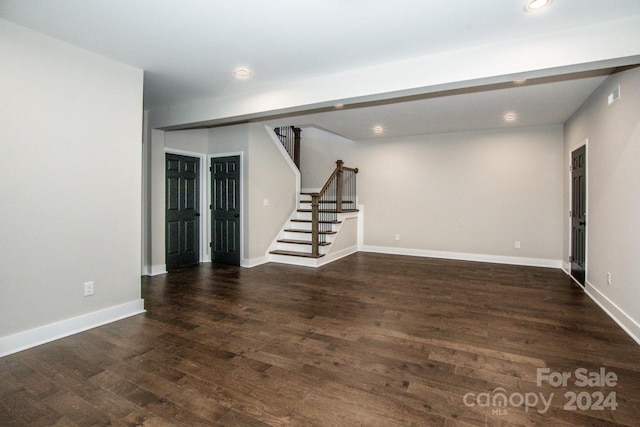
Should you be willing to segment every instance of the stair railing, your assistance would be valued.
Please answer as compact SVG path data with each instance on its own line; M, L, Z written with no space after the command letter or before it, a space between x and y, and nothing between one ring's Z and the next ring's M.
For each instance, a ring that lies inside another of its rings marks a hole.
M326 242L327 233L332 230L332 225L337 223L338 213L349 212L357 212L356 176L358 172L358 168L345 167L343 160L337 160L335 169L325 184L319 192L311 194L312 201L311 205L312 229L312 255L318 258L320 245ZM335 209L330 208L335 204Z
M300 151L301 133L301 129L293 126L284 126L280 127L275 127L274 132L281 142L298 169L300 171Z

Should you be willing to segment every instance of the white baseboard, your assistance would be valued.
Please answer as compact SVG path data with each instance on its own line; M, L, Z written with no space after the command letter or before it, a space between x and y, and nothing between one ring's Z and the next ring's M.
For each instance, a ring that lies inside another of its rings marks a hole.
M0 357L11 354L90 329L135 315L145 312L143 299L139 299L123 304L96 311L68 319L46 325L8 336L0 337Z
M240 266L243 267L250 268L267 263L268 261L269 263L269 258L268 256L264 256L262 257L255 258L249 259L241 259L241 261Z
M332 252L321 258L311 258L290 256L274 255L270 255L268 262L281 263L291 265L316 268L327 264L352 254L358 252L358 246L353 246L351 247L342 249L336 252Z
M627 314L605 295L590 283L587 280L585 290L586 294L606 313L633 339L640 345L640 324Z
M335 252L331 252L324 257L318 259L319 262L317 266L321 266L358 252L358 246L352 246Z
M461 260L516 265L530 266L550 268L562 268L562 260L517 257L477 254L440 251L417 249L362 245L360 250L364 252L369 252L422 257Z
M313 268L318 267L318 259L316 258L299 257L280 255L271 254L269 257L269 262L286 264L289 265L308 267L312 267Z
M164 265L158 265L152 266L149 268L148 266L149 272L148 276L154 276L164 274L168 273L167 272L166 264L162 264Z
M563 261L562 264L562 269L566 274L570 275L571 270L571 266L569 262Z

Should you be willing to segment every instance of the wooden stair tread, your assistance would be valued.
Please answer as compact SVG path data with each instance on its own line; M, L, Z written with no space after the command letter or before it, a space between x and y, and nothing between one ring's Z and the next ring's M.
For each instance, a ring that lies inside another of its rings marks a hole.
M337 200L325 200L323 201L319 201L319 203L337 204ZM313 200L301 200L300 203L308 204L313 202L311 201ZM355 203L354 201L350 200L343 200L342 203L347 203L351 204Z
M319 209L318 212L321 213L336 213L338 212L334 209L335 210L327 209ZM297 209L297 212L306 213L311 213L312 211L312 209Z
M291 219L291 223L292 222L311 223L312 221L311 220L297 219ZM342 222L340 221L319 221L319 223L324 224L339 224Z
M343 209L342 212L338 212L335 210L319 209L318 212L321 213L347 213L358 212L358 210L356 209ZM310 209L298 209L297 212L306 213L310 213L313 211Z
M305 245L310 245L313 243L310 241L303 240L289 239L280 239L276 241L279 243L298 244ZM331 244L332 243L326 242L319 242L318 246L327 246Z
M292 256L308 258L319 258L324 256L324 254L320 254L317 256L315 256L310 253L300 252L294 251L274 250L275 251L270 251L270 254L279 255Z
M297 229L286 229L283 231L287 232L298 233L302 233L311 234L312 232L311 230ZM337 234L337 232L335 231L320 231L319 234L323 234L327 235L332 234Z

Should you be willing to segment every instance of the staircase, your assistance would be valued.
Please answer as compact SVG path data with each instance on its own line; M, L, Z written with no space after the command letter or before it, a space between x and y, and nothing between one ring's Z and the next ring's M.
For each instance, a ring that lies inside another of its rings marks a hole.
M276 240L270 253L271 261L300 265L317 266L323 264L319 260L331 252L332 246L339 233L344 220L357 216L356 179L357 169L345 167L342 161L338 159L336 168L323 188L318 193L301 193L300 201L296 210L292 215Z
M280 255L310 258L319 258L325 255L337 233L337 226L342 223L338 219L323 222L321 226L324 230L318 232L320 237L319 246L319 254L315 255L312 252L312 213L311 204L312 202L311 193L301 193L301 199L298 208L281 234L281 238L276 241L277 244L276 249L270 252L273 255ZM333 204L329 203L321 205L320 209L324 211L335 210L335 201Z

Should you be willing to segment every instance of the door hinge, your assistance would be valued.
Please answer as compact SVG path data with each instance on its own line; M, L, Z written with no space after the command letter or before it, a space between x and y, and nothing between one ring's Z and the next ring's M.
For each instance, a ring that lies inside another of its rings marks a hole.
M569 261L570 263L573 262L573 257L571 256L569 256Z
M212 245L212 242L209 242L209 246L211 249Z
M210 165L209 170L211 173L213 170L213 169Z
M210 203L209 208L210 209L212 209L212 205Z
M573 214L571 209L569 212L569 217L572 217L572 213Z

